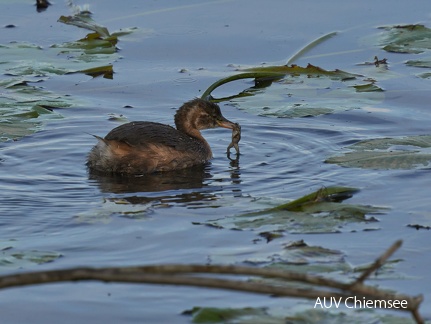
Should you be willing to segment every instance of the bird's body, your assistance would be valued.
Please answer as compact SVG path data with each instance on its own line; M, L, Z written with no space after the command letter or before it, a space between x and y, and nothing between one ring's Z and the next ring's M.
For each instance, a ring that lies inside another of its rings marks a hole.
M175 116L176 129L170 126L153 122L142 121L132 122L116 127L103 138L96 136L98 142L89 153L87 164L90 169L103 172L125 174L141 174L162 171L169 171L182 169L207 162L212 158L212 152L208 143L201 135L200 130L209 128L222 127L233 129L234 124L223 117L217 105L201 99L195 99L184 104L177 112Z

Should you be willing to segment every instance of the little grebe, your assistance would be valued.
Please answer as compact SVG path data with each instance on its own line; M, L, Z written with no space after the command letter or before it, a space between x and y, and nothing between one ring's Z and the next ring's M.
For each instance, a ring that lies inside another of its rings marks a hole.
M142 121L131 122L117 127L112 130L103 138L96 136L98 142L89 153L87 165L90 169L103 172L129 174L139 174L183 169L195 165L205 163L212 158L212 152L210 146L201 134L200 130L218 127L233 129L237 126L222 116L219 106L211 102L200 99L195 99L185 103L178 110L175 116L176 129L170 126L158 123Z

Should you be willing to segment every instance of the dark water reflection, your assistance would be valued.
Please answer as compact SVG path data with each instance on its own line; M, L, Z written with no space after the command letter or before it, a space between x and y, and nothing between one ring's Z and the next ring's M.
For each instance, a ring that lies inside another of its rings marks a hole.
M135 176L127 176L101 173L93 170L89 170L89 180L93 180L98 186L102 192L121 193L146 192L154 192L175 190L198 189L207 187L209 182L213 177L211 174L211 164L210 162L205 165L197 166L176 171L137 175ZM232 183L239 184L241 175L239 164L239 155L232 159L229 155L231 169L230 171Z
M121 193L146 192L154 192L185 189L196 189L206 187L205 181L212 178L212 177L207 166L199 166L174 172L165 172L150 174L146 174L134 176L109 175L93 171L89 171L89 179L95 181L102 192Z

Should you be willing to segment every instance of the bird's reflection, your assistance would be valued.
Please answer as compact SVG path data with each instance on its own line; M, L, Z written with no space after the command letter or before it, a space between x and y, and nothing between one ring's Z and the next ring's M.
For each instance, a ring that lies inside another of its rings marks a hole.
M135 176L109 175L96 172L89 170L89 180L95 180L102 192L121 193L150 192L156 192L173 190L201 188L207 185L204 182L212 177L209 171L209 165L204 165L175 171L146 174Z
M198 208L202 205L204 201L213 201L219 199L215 193L216 187L213 182L218 182L211 173L211 162L207 164L190 168L168 172L163 172L133 176L126 176L119 175L103 174L89 170L89 179L95 182L103 193L108 193L121 194L121 199L131 204L150 204L154 206L161 204L179 203L186 204L191 208ZM231 159L230 164L231 168L230 173L231 183L236 185L241 183L240 176L239 159L237 155L237 159ZM237 195L238 188L235 188L235 195Z

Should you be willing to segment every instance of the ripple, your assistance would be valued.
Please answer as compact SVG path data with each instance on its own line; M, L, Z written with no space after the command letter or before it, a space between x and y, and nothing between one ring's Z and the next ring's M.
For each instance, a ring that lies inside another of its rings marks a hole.
M179 83L192 83L197 81L197 79L190 77L180 77L182 78L178 78L174 80L174 82Z

